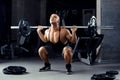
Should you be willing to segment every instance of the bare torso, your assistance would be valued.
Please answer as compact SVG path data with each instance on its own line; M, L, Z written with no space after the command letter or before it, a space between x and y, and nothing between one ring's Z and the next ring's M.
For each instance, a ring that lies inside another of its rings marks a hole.
M60 27L62 28L54 30L50 28L46 30L45 36L46 35L47 36L47 40L53 43L58 43L56 42L60 41L64 44L66 44L68 40L67 41L66 35L67 37L67 29Z

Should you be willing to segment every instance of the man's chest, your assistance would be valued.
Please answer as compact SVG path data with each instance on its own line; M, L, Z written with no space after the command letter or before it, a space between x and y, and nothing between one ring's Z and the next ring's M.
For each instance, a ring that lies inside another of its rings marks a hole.
M47 38L51 41L58 40L63 40L65 37L65 32L63 31L51 31L47 34Z

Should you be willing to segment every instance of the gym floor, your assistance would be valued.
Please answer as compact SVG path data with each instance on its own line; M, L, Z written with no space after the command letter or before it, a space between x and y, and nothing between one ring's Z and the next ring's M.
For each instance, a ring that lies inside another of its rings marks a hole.
M43 63L39 57L35 56L35 57L16 58L15 58L11 60L0 60L0 80L91 80L92 75L94 74L98 74L105 73L107 71L111 70L115 70L119 72L120 72L120 63L116 62L117 61L112 61L102 60L101 63L97 63L93 65L88 65L78 61L79 62L73 62L72 64L72 68L73 74L71 75L66 75L65 63L63 59L62 58L50 59L51 65L52 70L50 71L39 72L39 68L43 66ZM20 75L11 75L3 74L2 70L4 70L2 69L9 66L22 66L26 68L27 69L27 73ZM119 80L120 80L120 74L118 74L117 76L116 74L116 79Z

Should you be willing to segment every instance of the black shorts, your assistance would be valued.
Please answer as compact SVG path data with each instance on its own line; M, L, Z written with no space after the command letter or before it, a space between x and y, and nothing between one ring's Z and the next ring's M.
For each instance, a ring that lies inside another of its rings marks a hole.
M56 56L64 54L63 53L63 48L66 47L71 47L68 45L57 45L49 43L50 44L47 44L44 46L47 51L49 56L52 55L50 56L55 56L56 54Z

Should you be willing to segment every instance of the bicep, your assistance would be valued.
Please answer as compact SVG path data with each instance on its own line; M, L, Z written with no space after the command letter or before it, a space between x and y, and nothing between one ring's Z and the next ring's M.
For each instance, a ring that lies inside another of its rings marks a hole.
M66 30L66 38L70 41L72 37L72 36L69 30Z
M45 43L47 40L47 36L45 34L44 37Z
M48 35L47 37L48 33L48 30L46 30L44 36L45 41L47 42L48 41L47 39Z

